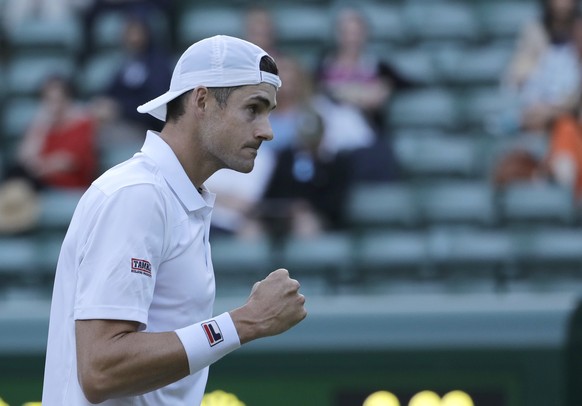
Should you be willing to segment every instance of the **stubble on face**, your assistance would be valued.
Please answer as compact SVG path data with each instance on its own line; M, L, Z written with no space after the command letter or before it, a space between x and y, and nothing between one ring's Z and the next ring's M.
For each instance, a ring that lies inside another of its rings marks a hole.
M262 142L272 139L272 134L268 117L270 112L276 104L276 89L271 85L263 83L258 85L244 86L233 91L227 101L226 105L221 108L214 99L209 105L209 112L202 136L205 150L209 160L213 161L217 170L226 168L245 173L251 172L254 166L254 162Z

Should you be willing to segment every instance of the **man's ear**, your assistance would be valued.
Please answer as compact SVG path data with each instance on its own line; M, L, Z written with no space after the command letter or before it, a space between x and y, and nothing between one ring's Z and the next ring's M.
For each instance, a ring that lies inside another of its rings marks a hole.
M192 108L198 113L201 113L205 111L209 101L210 95L208 88L201 86L194 89L190 103L192 104Z

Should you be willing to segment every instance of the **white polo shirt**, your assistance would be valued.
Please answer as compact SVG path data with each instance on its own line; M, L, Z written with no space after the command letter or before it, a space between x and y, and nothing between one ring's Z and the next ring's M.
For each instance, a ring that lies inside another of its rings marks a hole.
M227 312L218 316L209 323L200 323L212 317L215 289L215 283L208 238L211 214L215 196L204 188L199 192L191 182L170 147L155 132L148 132L142 151L127 161L109 170L95 181L80 200L63 243L57 267L51 310L42 402L43 406L90 405L78 384L75 339L75 320L92 319L111 319L137 321L145 332L172 331L197 324L188 334L178 334L187 349L192 374L168 386L143 395L106 401L102 405L200 405L205 388L209 364L240 345L236 330Z

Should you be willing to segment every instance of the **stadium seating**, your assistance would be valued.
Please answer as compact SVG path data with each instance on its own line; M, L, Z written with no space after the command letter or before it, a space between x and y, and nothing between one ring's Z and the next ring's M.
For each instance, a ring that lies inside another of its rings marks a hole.
M396 132L394 139L394 147L398 161L404 171L408 174L415 177L472 177L479 169L477 160L478 154L479 141L476 137L450 136L438 132L406 131Z
M72 55L79 50L81 37L80 23L72 14L68 17L58 21L40 20L24 21L11 27L7 32L7 38L13 52L18 53L25 52L61 54L66 55Z
M500 211L504 221L516 224L531 223L572 225L576 219L576 209L571 189L554 184L543 182L536 183L526 183L509 185L506 189L502 191L499 197Z
M61 75L69 77L73 75L75 67L72 57L54 55L20 54L10 59L7 68L6 84L8 96L32 96L36 95L44 79L51 75Z
M371 48L416 84L410 89L397 91L384 110L389 126L385 130L402 170L402 180L392 183L354 185L348 196L345 231L312 239L292 238L277 245L267 239L248 241L213 235L213 259L221 292L240 294L239 280L249 282L265 276L264 272L282 264L304 275L312 292L337 292L338 286L368 280L376 282L407 275L421 286L427 275L445 280L453 274L465 278L485 276L490 283L503 280L524 271L558 269L581 271L582 259L579 210L570 191L553 184L518 184L496 192L487 179L496 150L512 140L493 137L488 126L490 118L513 107L513 99L499 90L499 80L512 54L520 28L539 14L538 3L532 0L487 1L451 0L401 0L392 2L368 0L355 4L364 12L370 24ZM0 136L3 164L7 165L39 102L36 96L41 80L53 72L73 75L84 101L102 92L119 62L124 19L120 14L106 13L97 18L92 34L97 50L80 67L74 64L80 45L79 22L72 19L60 24L23 24L7 32L9 58L0 62ZM62 237L81 194L49 191L41 195L42 214L38 234L0 239L0 272L37 271L49 276L54 270ZM286 0L271 6L278 31L279 50L297 55L311 70L316 66L322 50L331 43L334 14L346 3L340 0ZM240 36L244 34L244 12L250 4L247 0L232 0L222 3L206 0L181 5L176 21L177 53L198 39L219 33ZM102 171L130 157L136 150L135 144L102 149L101 167ZM155 36L163 41L169 27L165 18L153 17Z
M395 128L410 128L453 129L457 124L458 118L458 114L455 96L453 93L443 88L430 87L430 88L412 90L395 94L394 98L386 107L386 114L388 117L390 125Z

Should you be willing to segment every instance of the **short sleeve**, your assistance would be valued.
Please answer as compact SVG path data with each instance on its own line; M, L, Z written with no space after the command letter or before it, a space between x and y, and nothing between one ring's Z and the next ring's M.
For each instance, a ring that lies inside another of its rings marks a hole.
M74 312L74 319L108 319L136 321L147 326L148 310L153 298L156 276L164 249L165 221L164 199L159 191L151 184L140 184L122 188L107 197L92 219L88 219L87 223L86 240L81 248L81 257L77 273L76 294Z

